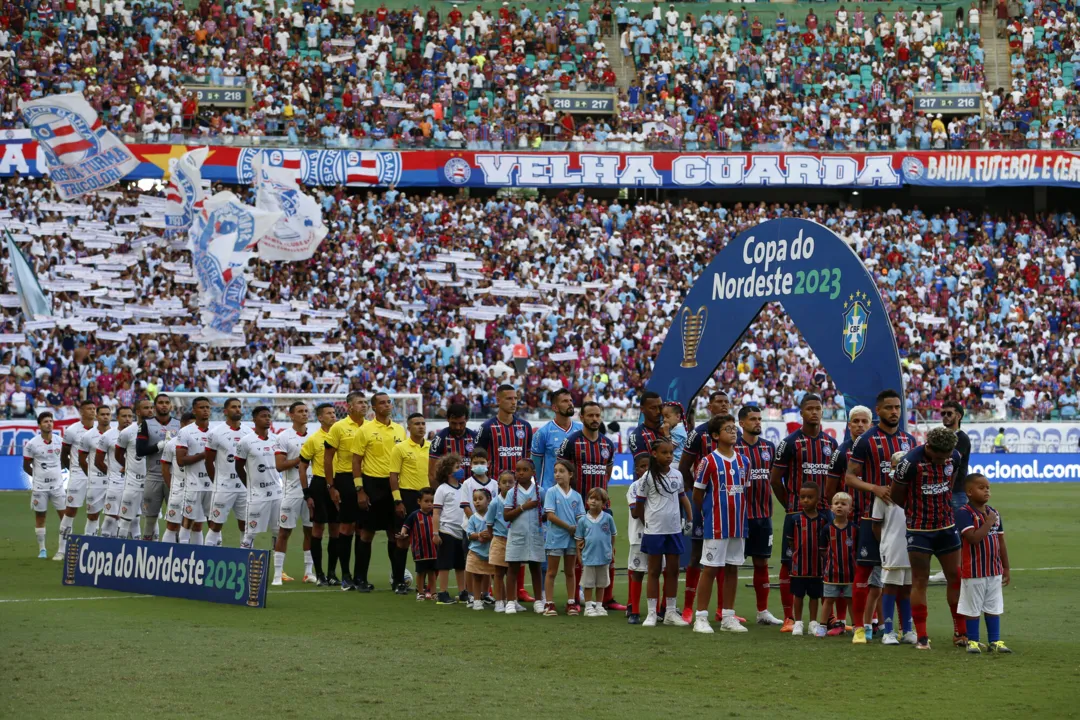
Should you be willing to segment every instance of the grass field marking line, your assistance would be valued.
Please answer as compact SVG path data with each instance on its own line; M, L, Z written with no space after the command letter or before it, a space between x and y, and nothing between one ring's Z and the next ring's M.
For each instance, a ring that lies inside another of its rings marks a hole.
M74 601L91 600L110 600L133 599L155 597L154 595L138 594L126 594L122 595L98 596L65 597L49 598L30 598L8 599L0 599L0 603L50 602Z

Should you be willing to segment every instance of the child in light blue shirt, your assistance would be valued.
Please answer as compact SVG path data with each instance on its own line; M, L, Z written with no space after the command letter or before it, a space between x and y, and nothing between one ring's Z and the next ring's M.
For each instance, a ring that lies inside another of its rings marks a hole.
M544 508L547 525L545 543L545 551L547 558L547 569L545 580L546 601L544 611L545 617L558 615L554 601L554 582L559 570L560 561L565 557L564 570L568 600L566 610L568 615L579 615L576 594L575 572L577 550L574 535L579 520L585 513L584 503L579 493L570 486L574 471L574 464L562 458L555 461L553 472L556 485L549 489L544 496Z
M505 581L508 565L505 559L507 534L508 528L504 518L504 511L506 494L513 485L515 481L513 472L505 471L498 477L498 494L491 501L484 516L487 528L492 535L489 551L489 562L493 568L495 578L493 592L496 600L495 612L500 613L505 612L506 596Z
M617 533L612 515L603 511L607 503L607 494L602 488L594 488L589 492L587 501L588 513L578 521L575 534L577 541L578 551L583 568L581 583L583 589L586 608L584 613L585 617L599 617L608 615L601 602L603 591L609 583L608 568L613 559L613 540ZM592 601L595 593L596 600Z
M674 445L674 453L673 462L677 467L685 447L688 434L685 425L685 415L681 404L674 402L669 402L664 404L662 411L663 424L668 428L671 439Z
M484 607L482 596L486 579L494 573L489 560L492 532L488 529L486 515L491 497L487 489L477 488L472 493L472 505L476 510L465 523L465 531L469 549L466 565L466 576L470 584L473 597L472 610L482 611Z

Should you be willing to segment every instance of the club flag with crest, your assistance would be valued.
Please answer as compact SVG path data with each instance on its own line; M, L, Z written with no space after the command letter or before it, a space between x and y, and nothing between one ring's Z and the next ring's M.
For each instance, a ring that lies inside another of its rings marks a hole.
M112 186L138 167L139 162L131 151L101 123L97 113L80 93L66 93L20 103L20 111L37 145L39 156L39 167L44 166L62 200L68 201L87 193Z
M203 325L213 334L228 335L239 320L247 288L244 270L258 243L281 217L281 212L269 212L244 204L232 192L222 191L204 201L201 210L196 212L189 233L189 247L200 290Z
M15 289L26 317L30 321L52 315L51 304L41 287L34 270L14 241L10 233L5 230L5 235Z
M300 261L310 259L329 231L322 221L322 208L316 200L302 190L298 184L295 172L285 168L272 166L258 157L253 164L256 193L256 206L260 209L281 213L281 217L266 236L258 243L257 254L264 261Z
M166 193L166 232L170 235L181 235L190 229L195 215L205 201L205 191L202 185L201 168L209 153L209 148L202 147L188 151L182 157L169 159L169 181Z

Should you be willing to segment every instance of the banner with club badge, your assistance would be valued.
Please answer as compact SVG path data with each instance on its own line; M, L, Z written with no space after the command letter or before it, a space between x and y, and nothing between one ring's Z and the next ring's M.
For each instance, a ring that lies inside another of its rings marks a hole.
M296 172L283 167L276 167L265 162L259 156L253 165L256 191L256 208L270 212L278 212L282 215L267 235L260 240L257 247L258 256L264 261L300 261L310 259L329 231L322 219L322 208L314 199L300 189Z
M188 151L179 159L173 158L169 160L169 181L166 194L166 232L171 235L184 233L190 229L196 213L205 201L205 192L202 186L201 168L209 153L209 148L203 147Z
M97 113L80 93L68 93L20 103L20 109L40 152L44 155L46 169L61 199L67 201L93 191L104 189L118 182L138 167L139 162L131 151L101 123Z
M243 204L232 192L224 191L216 194L204 202L201 211L196 213L189 234L189 248L192 254L193 267L200 286L203 324L208 339L229 337L240 316L247 290L247 280L243 273L248 261L254 256L255 247L280 217L281 212L268 212Z

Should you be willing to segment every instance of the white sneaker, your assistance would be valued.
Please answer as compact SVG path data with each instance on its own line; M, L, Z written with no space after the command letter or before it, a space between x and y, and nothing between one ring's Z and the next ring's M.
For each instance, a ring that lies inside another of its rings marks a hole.
M504 601L496 601L495 605L494 612L499 613L503 613L506 609L506 605Z
M514 601L513 604L517 613L526 613L527 611L525 607L518 601ZM509 602L507 608L509 611Z
M796 621L794 624L791 635L796 636L802 636L804 633L804 623L801 621Z
M604 608L602 604L598 603L594 605L594 617L608 617L608 612L606 608Z
M882 636L881 643L884 645L899 645L900 642L895 633L887 633Z
M808 630L810 635L814 635L816 636L819 625L820 624L816 621L811 620L809 624Z
M707 615L705 616L696 616L693 625L693 633L713 634L715 632L709 622Z
M598 617L595 607L590 603L586 607L583 613L583 617Z
M823 624L818 624L813 633L814 636L820 638L825 638L827 634L826 628Z
M316 584L318 581L317 577L311 574L305 573L305 574L302 580L303 583Z
M946 583L947 579L945 573L942 571L940 571L930 576L928 582L934 584L942 583Z
M543 614L545 607L545 602L542 600L536 600L533 605L533 609L536 614Z
M783 624L783 621L772 615L771 612L766 609L765 611L758 611L756 620L759 625L774 625L778 626Z
M642 623L642 627L655 627L657 623L657 616L655 611L648 611L646 619Z
M672 608L666 611L663 621L663 625L668 625L680 627L685 627L690 624L682 618L680 613L676 609Z
M52 558L53 561L63 561L64 557L64 555L62 552L58 551Z
M918 637L916 631L909 631L904 633L900 640L900 644L910 644L915 645L918 641Z
M276 575L273 579L271 583L272 586L282 586L283 584L280 575Z
M506 614L516 614L518 611L517 607L519 603L513 602L506 604L504 612Z
M485 609L482 600L476 598L471 605L471 609L475 611L482 611Z
M722 618L720 629L724 632L746 633L749 630L738 621L734 615L729 615Z

